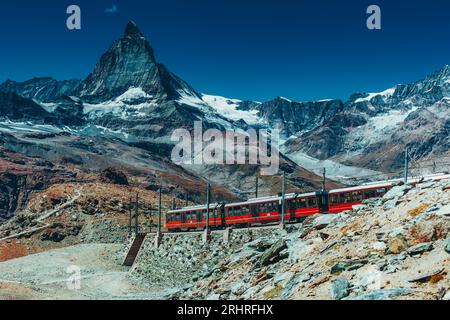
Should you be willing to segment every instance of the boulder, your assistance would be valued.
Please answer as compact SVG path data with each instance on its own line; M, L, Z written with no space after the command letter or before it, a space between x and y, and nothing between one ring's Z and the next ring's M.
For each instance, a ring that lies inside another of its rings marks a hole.
M398 199L402 197L409 191L414 187L408 184L404 184L404 185L394 187L390 190L383 196L383 200L386 201L392 200L394 199Z
M331 214L324 214L320 215L316 215L314 220L313 221L312 225L315 229L319 230L323 229L337 220L339 218L335 215Z
M59 242L63 241L66 237L66 235L57 231L49 231L42 234L41 239L43 241L50 241L58 243Z
M372 244L372 248L377 251L385 251L387 247L387 245L383 242L375 242Z
M128 186L129 184L127 177L124 172L118 169L113 167L109 167L101 172L100 177L100 182L114 184L119 185L123 185Z
M362 267L369 262L366 260L346 260L348 261L343 261L336 264L331 268L331 274L333 274L344 271L349 271L356 270Z
M388 300L396 296L407 294L411 292L410 289L402 288L394 288L390 289L384 289L368 291L356 296L346 298L346 300Z
M401 236L396 236L395 238L391 239L388 243L388 250L389 252L394 254L398 254L406 250L407 250L408 246L407 242L405 238Z
M286 243L284 239L280 239L275 243L261 255L259 262L260 266L266 266L276 262L279 260L279 254L284 250L288 248Z
M408 250L408 253L411 255L416 255L433 250L433 243L431 242L427 242L429 243L421 243L412 247L411 246Z
M247 244L246 243L245 247L250 249L255 250L259 252L263 252L271 247L274 243L275 242L271 239L267 238L259 238Z
M341 300L349 295L349 289L350 285L347 279L343 277L339 277L333 281L332 284L331 291L333 299L337 300Z
M412 282L426 282L430 280L430 279L439 275L445 270L444 268L440 268L432 271L421 274L420 274L409 280L407 281Z
M398 204L399 203L398 199L393 199L386 201L383 206L384 211L385 210L389 210L395 208Z

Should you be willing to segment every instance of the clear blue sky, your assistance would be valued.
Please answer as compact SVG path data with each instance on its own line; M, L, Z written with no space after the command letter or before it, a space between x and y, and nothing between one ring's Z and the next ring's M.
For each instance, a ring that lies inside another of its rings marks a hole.
M36 76L51 76L58 79L83 78L92 70L99 57L122 32L126 23L130 19L135 21L151 42L158 60L201 92L222 95L232 98L250 99L264 101L280 95L299 101L332 98L346 99L351 93L380 91L395 84L415 81L450 62L450 0L391 0L387 1L375 0L197 0L15 0L1 0L0 5L0 81L11 79L20 81ZM69 4L78 4L82 10L82 31L69 31L65 28L66 9ZM382 31L369 31L366 27L366 8L371 4L378 4L382 10ZM106 13L104 9L117 6L117 13Z

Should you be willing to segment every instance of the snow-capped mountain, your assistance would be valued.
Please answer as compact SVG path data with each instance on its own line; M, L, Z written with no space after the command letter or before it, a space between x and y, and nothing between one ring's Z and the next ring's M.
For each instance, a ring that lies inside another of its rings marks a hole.
M131 88L140 88L147 94L147 98L159 103L164 101L177 99L181 95L187 95L198 96L198 94L186 83L178 77L173 74L163 65L157 62L152 48L147 40L134 22L129 22L126 27L123 37L115 41L111 47L100 59L93 72L83 81L80 95L83 99L97 102L101 102L115 98L125 93Z
M343 109L339 111L322 123L317 123L315 128L288 141L283 150L300 164L305 157L312 157L319 161L327 160L336 163L362 167L383 172L394 172L403 165L403 156L404 148L408 146L412 158L416 161L424 161L433 159L446 154L450 147L450 96L449 92L450 66L445 66L424 79L412 84L398 85L379 93L355 94L345 103Z

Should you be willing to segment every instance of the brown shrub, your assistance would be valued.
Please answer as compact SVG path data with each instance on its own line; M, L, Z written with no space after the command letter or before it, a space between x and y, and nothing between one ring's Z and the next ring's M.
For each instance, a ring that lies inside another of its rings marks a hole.
M431 204L427 203L425 203L413 209L408 211L408 215L415 217L423 213Z
M441 221L429 220L414 226L409 230L410 242L411 245L414 245L422 243L434 241L446 238L448 233L448 226L445 222Z

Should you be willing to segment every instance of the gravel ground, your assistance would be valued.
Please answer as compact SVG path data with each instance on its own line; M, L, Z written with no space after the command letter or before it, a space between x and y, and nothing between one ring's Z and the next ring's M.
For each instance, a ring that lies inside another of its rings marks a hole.
M46 252L0 263L0 300L17 299L59 299L63 300L80 299L157 299L163 295L163 291L154 291L140 286L128 276L128 268L122 267L119 263L123 246L112 244L84 244L66 248L53 250ZM68 284L75 273L68 273L71 268L80 268L80 288L73 290L69 288Z

